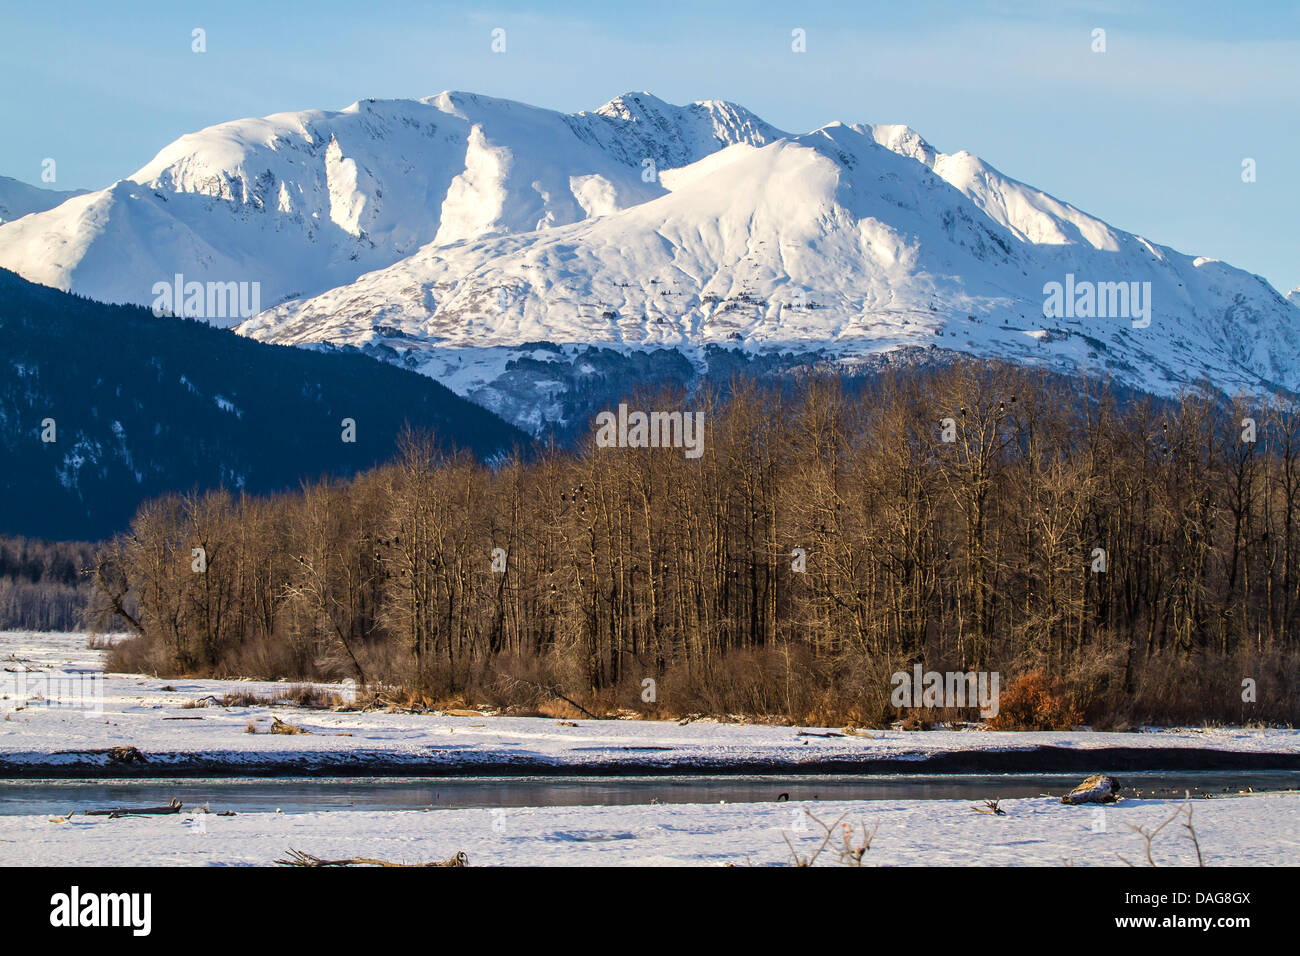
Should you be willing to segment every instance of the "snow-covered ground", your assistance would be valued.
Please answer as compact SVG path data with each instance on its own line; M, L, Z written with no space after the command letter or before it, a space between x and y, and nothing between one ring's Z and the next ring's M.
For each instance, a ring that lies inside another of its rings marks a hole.
M651 767L682 771L720 769L878 769L887 761L921 762L948 754L1054 748L1061 750L1191 750L1212 753L1266 753L1285 758L1300 754L1300 732L1286 729L1176 728L1135 733L943 731L871 730L868 737L839 735L837 729L694 722L485 717L301 709L290 705L185 708L187 702L237 691L271 699L285 693L291 685L265 682L152 678L138 675L95 675L102 670L103 651L88 649L85 634L0 633L0 767L14 774L77 764L90 771L111 766L106 749L123 746L138 747L157 774L202 760L207 770L274 771L395 767L454 771L495 769L523 771L562 767L578 772ZM92 691L91 709L24 704L14 689L58 688L59 673L80 675L80 688ZM298 735L270 735L272 715L310 732ZM1081 769L1027 764L1020 770Z
M791 862L792 848L805 858L819 847L823 833L816 821L852 824L858 842L864 826L876 831L865 861L868 865L1025 864L1118 865L1145 862L1145 840L1132 827L1153 828L1185 804L1180 801L1127 799L1107 808L1063 806L1054 798L1002 800L1005 816L978 813L964 800L899 800L489 808L216 813L190 812L164 816L113 819L66 814L71 807L52 807L49 814L0 816L0 865L271 864L292 848L325 858L361 856L413 863L440 860L464 850L473 865L767 865ZM891 756L918 760L944 752L1055 747L1078 750L1184 748L1236 753L1295 754L1300 737L1290 730L1173 729L1127 734L872 731L870 737L800 736L834 730L696 722L576 721L577 727L546 718L464 717L312 710L283 706L182 708L186 701L236 690L273 697L287 689L283 684L105 675L94 712L0 698L0 763L10 774L68 764L108 768L108 756L84 752L125 745L138 747L160 773L196 755L221 756L227 768L255 773L280 760L299 759L341 766L380 756L391 763L439 764L450 770L465 762L564 767L579 773L641 763L696 771L763 760L792 771L838 758L869 764ZM1271 865L1300 863L1300 792L1224 796L1190 801L1196 835L1207 864ZM102 669L103 651L88 649L85 634L0 633L0 676L13 691L20 674L25 688L56 674L94 675ZM1153 857L1161 865L1194 865L1196 852L1179 819L1156 838ZM247 734L250 720L265 730L272 714L312 731L310 735ZM838 835L817 864L838 864Z
M1130 827L1154 828L1186 804L1175 801L1124 801L1107 808L1065 807L1052 798L1003 801L1004 816L975 813L969 801L899 801L574 807L284 813L196 814L134 818L78 817L55 823L50 816L0 816L0 865L268 865L295 849L326 859L364 857L411 863L443 860L463 850L472 865L770 865L792 862L788 841L803 858L816 851L824 832L802 812L806 808L828 826L843 816L860 844L863 827L876 828L864 865L1125 865L1146 865L1145 839ZM1300 792L1191 801L1192 822L1206 865L1294 865L1300 862ZM1180 818L1155 837L1152 854L1157 866L1195 866L1196 851ZM816 864L838 865L839 837Z

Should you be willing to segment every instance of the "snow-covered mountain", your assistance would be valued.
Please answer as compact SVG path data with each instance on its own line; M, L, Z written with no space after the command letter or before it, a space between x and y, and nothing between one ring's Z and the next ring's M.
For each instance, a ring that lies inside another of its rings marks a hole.
M423 100L362 100L339 112L303 111L221 124L178 139L137 172L104 190L79 197L30 220L0 227L0 265L35 281L109 302L152 304L154 284L180 273L187 282L259 282L262 305L325 291L408 256L427 243L445 245L489 235L534 231L602 215L654 198L664 192L642 164L683 165L732 142L766 142L781 134L740 108L718 102L676 108L645 94L619 98L594 113L565 114L474 94L447 92Z
M42 212L51 209L72 197L83 194L86 190L56 190L33 186L8 176L0 176L0 224L34 213Z
M593 343L623 354L671 347L705 372L724 346L767 359L791 352L847 361L905 347L938 348L1111 375L1124 384L1167 394L1202 378L1226 392L1300 386L1300 312L1263 280L1214 260L1194 258L1120 230L1002 174L968 153L942 155L907 127L830 125L803 136L784 136L766 144L742 142L659 175L667 194L560 228L427 246L400 262L316 297L287 303L242 324L239 331L268 342L350 344L429 373L525 427L540 428L564 416L564 394L580 387L582 374L622 376L630 370L592 360ZM1099 285L1103 298L1137 292L1127 310L1045 317L1045 286Z
M1108 374L1124 384L1165 394L1203 379L1226 392L1300 388L1300 310L1260 278L1215 260L1192 257L1121 230L999 172L969 153L941 154L908 127L831 124L802 136L781 132L737 105L711 101L675 107L647 94L627 94L590 113L564 114L473 94L447 93L417 101L361 101L338 113L301 112L224 124L181 138L128 180L0 228L0 263L38 281L105 299L149 304L153 284L178 273L197 281L258 280L266 310L237 327L258 340L323 348L350 346L423 372L528 428L570 423L588 411L574 395L598 395L642 381L689 382L694 375L746 363L764 368L826 360L850 365L889 355L961 352Z

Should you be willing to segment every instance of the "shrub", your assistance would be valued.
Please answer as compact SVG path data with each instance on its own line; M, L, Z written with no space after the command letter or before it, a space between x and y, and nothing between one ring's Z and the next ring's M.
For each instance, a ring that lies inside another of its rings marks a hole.
M1070 700L1060 684L1047 678L1042 671L1033 671L1017 677L1000 695L998 714L987 722L991 730L1057 730L1068 729L1082 722L1082 713Z

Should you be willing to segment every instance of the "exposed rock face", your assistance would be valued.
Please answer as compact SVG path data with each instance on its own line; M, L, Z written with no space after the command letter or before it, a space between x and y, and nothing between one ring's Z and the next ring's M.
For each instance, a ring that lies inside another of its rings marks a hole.
M1095 803L1111 803L1116 800L1121 790L1121 785L1115 778L1101 774L1095 774L1090 776L1070 792L1060 799L1063 804L1072 805Z

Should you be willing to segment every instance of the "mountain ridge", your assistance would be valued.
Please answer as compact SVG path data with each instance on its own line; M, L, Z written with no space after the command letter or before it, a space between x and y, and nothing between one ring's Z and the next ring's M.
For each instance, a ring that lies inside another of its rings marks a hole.
M29 214L46 211L55 207L68 199L84 194L87 190L58 190L45 187L32 185L11 177L0 175L0 224L18 219Z
M942 344L980 356L1047 365L1059 371L1094 371L1166 395L1206 378L1224 391L1294 389L1300 374L1300 351L1286 332L1300 313L1261 279L1208 258L1192 257L1115 228L1047 194L1011 179L968 153L941 155L909 128L830 125L800 137L783 137L762 147L736 144L660 177L669 194L599 217L543 231L426 247L396 264L321 295L276 306L239 325L239 332L267 341L391 345L397 358L535 430L526 402L505 407L492 383L522 358L538 359L517 346L528 341L632 349L677 348L701 364L700 348L715 344L758 353L825 350L846 361L884 349ZM1136 314L1045 318L1045 288L1076 279L1094 283L1137 282L1156 302L1149 329Z
M450 91L414 100L361 99L339 111L306 110L225 122L177 138L137 171L105 189L76 197L27 221L0 226L0 265L39 283L113 303L150 304L153 284L180 273L196 281L258 281L264 305L326 290L393 263L424 244L532 230L601 214L663 193L656 181L642 178L641 158L628 155L629 143L647 143L643 128L657 108L642 97L635 112L608 104L609 112L565 114L478 94ZM691 158L731 128L716 115L730 118L737 136L766 134L745 110L711 101L698 109L673 107L679 120L690 120L673 143L659 135L648 157Z
M1046 366L1065 373L1096 372L1163 395L1205 380L1223 392L1300 390L1300 295L1284 297L1258 276L1127 233L962 151L945 155L908 126L830 123L800 136L781 131L742 106L715 99L676 107L646 92L621 94L593 111L567 114L473 93L449 91L415 100L360 100L341 111L302 111L222 124L179 138L128 179L0 228L0 265L99 298L147 303L154 280L249 281L261 283L261 314L230 319L241 333L268 343L355 348L435 378L536 433L581 409L547 392L560 377L579 391L586 348L623 355L599 375L677 366L672 358L633 359L633 353L677 352L702 374L721 348L764 360L790 352L849 364L885 350L934 346ZM1088 288L1089 308L1049 315L1052 287Z

